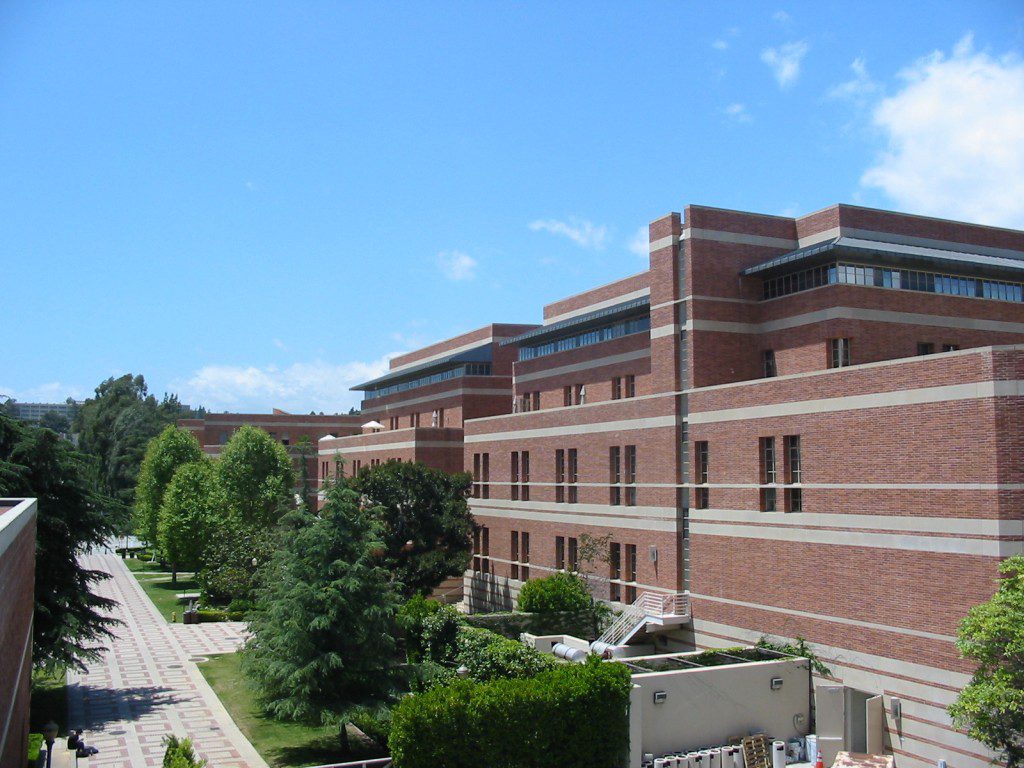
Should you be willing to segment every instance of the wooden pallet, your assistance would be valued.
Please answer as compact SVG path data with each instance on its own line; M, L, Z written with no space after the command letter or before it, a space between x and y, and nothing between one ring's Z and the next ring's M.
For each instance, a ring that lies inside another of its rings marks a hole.
M744 756L745 768L772 768L772 761L769 742L767 736L763 734L759 734L754 736L745 737L742 742Z

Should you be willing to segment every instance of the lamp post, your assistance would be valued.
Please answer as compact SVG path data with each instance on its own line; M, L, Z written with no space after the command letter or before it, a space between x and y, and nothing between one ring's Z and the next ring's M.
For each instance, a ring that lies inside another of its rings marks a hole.
M43 727L44 738L47 748L47 768L51 768L53 746L59 731L59 726L52 720Z

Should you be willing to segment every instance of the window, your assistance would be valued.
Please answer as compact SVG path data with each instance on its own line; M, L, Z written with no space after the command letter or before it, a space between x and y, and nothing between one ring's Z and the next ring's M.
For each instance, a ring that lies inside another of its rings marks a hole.
M409 419L409 426L414 428L419 426L419 412L410 414Z
M609 565L609 600L616 602L621 601L621 584L618 582L622 579L621 562L621 544L614 542L610 542L609 547L609 555L608 559Z
M829 340L829 368L836 368L845 367L850 365L850 339L846 338L835 338Z
M694 480L696 484L707 486L709 473L709 449L707 441L695 441L694 446ZM695 508L700 509L707 509L709 505L709 489L705 487L696 487L695 492Z
M482 526L474 529L473 540L473 570L480 573L489 573L491 569L489 554L489 527Z
M489 453L485 451L482 455L481 469L482 473L481 490L482 498L486 499L489 498Z
M481 494L480 482L481 480L481 454L477 453L474 453L473 458L473 481L472 496L475 498L480 498Z
M529 485L530 477L530 455L528 451L522 451L520 467L521 471L521 491L520 496L523 501L528 501L530 497L530 489Z
M532 394L532 409L535 411L540 409L540 391L534 391Z
M917 355L921 356L933 354L935 351L935 347L934 343L928 342L917 342Z
M431 427L436 428L441 426L440 411L435 409L432 413L431 423Z
M631 398L636 396L635 375L631 374L625 377L624 381L625 397Z
M561 570L565 568L565 536L555 536L555 568Z
M637 471L636 445L627 445L625 448L625 481L627 485L626 490L626 506L635 506L637 502L637 494L636 481Z
M364 399L372 399L407 390L463 376L487 376L491 374L491 363L466 363L450 369L418 378L397 383L366 391L364 395Z
M572 405L572 395L573 391L572 387L567 385L563 387L563 405L567 407Z
M530 578L530 571L529 567L530 557L530 536L528 532L522 532L521 537L521 548L520 557L522 566L521 571L521 578L525 581Z
M585 385L581 384L577 386L575 392L575 404L580 405L585 404L586 400L586 389Z
M777 482L775 451L775 437L763 437L759 439L760 449L761 481L762 485L771 485ZM761 511L774 512L777 508L777 492L775 487L763 487L760 493Z
M519 564L520 556L520 537L518 531L513 530L511 533L510 558L511 562L510 569L511 578L518 580L520 575L520 568Z
M612 379L612 391L611 398L614 400L622 398L622 377L616 377Z
M510 463L510 494L512 500L519 500L519 452L512 452Z
M389 417L389 428L392 430L397 430L399 427L399 417L395 416Z
M787 483L799 485L802 481L802 467L801 444L800 435L789 435L784 437L785 461L785 478ZM785 491L786 512L802 512L802 489L798 487L787 487Z
M956 344L942 344L942 352L947 352L956 351L960 349L960 345Z
M578 481L578 458L577 449L568 449L568 463L567 482L569 483L568 492L568 503L578 503L578 489L576 484Z
M631 582L626 586L625 593L625 601L631 604L637 600L637 589L635 585L637 578L637 548L635 544L627 544L625 547L625 555L626 559L625 568L625 577L627 582Z
M289 433L284 433L281 438L281 442L283 446L289 446L291 442Z
M617 505L621 504L621 488L619 484L621 481L621 449L617 446L612 446L609 450L609 463L610 503L612 505Z
M570 537L568 540L568 570L575 572L578 570L578 540L574 537Z
M774 349L762 351L763 373L763 377L768 378L775 377L777 373Z
M609 325L589 330L551 341L543 342L535 345L519 347L519 360L527 360L546 355L599 343L621 337L650 330L650 316L646 316L619 321Z
M555 454L555 499L556 503L561 503L565 501L565 453L563 449L556 449Z

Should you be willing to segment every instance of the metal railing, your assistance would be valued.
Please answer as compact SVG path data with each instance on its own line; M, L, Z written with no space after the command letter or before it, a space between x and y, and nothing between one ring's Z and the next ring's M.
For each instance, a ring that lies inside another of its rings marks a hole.
M618 645L635 630L638 625L650 618L662 619L668 617L689 616L689 602L687 593L666 593L643 592L602 634L596 642L612 645Z
M315 768L388 768L392 763L392 759L389 757L371 759L341 763L328 764L312 767Z

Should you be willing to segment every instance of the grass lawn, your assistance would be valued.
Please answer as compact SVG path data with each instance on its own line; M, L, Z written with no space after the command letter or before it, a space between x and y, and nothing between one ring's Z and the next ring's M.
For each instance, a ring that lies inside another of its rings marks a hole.
M177 583L172 585L170 571L155 563L144 560L130 558L124 561L133 573L148 596L166 620L170 621L172 612L177 614L178 621L181 621L181 614L188 607L175 599L175 593L198 591L198 585L191 573L179 573Z
M344 757L340 752L336 730L281 722L265 716L256 705L252 691L240 669L239 654L225 654L210 657L210 661L197 665L239 728L272 768L293 768L381 756L382 752L373 750L359 742L355 736L351 736L352 754Z
M61 734L66 734L69 726L67 722L67 691L65 670L60 669L51 673L33 671L30 704L30 732L41 733L45 725L52 720L59 725Z

